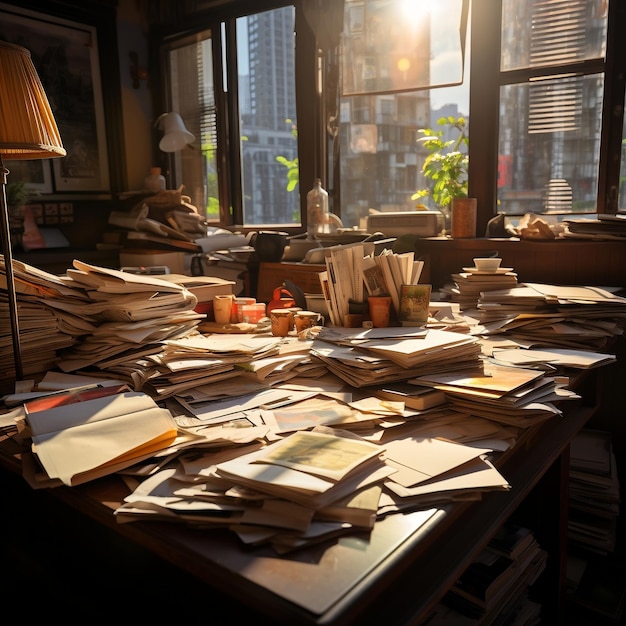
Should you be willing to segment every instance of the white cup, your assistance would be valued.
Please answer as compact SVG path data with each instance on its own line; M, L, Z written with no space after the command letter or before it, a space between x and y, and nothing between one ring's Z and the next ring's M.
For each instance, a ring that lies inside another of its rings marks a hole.
M499 268L503 259L499 258L487 257L489 258L473 258L475 268L480 271L496 272Z

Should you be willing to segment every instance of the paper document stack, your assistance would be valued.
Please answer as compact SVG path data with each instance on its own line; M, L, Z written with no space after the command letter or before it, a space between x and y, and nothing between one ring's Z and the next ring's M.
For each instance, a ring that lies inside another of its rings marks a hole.
M24 408L26 425L32 441L32 452L46 473L31 472L34 468L28 463L34 459L26 457L25 476L33 486L52 486L55 480L69 486L74 486L123 469L149 457L173 444L177 436L177 426L169 410L158 407L151 397L139 392L119 392L112 386L82 392L81 397L73 392L47 397L27 403Z

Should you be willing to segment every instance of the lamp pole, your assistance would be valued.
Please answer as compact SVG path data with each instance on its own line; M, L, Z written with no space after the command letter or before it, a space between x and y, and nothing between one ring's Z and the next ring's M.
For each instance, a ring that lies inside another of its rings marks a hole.
M7 304L10 318L14 358L15 374L15 381L23 380L23 373L21 347L19 332L19 323L17 302L13 272L8 206L6 196L6 192L7 176L10 172L4 165L1 153L0 156L0 185L1 189L0 200L2 211L1 221L2 249L4 260L7 297Z

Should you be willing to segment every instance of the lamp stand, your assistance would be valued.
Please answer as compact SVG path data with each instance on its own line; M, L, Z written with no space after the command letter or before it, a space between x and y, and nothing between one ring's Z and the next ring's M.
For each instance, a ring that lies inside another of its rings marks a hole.
M7 302L11 326L15 373L15 380L18 381L23 379L22 357L19 330L19 323L17 302L13 272L9 215L6 194L7 175L9 174L9 170L5 167L0 154L0 200L2 212L0 219L1 223L0 228L2 252L4 259L6 286L8 300Z

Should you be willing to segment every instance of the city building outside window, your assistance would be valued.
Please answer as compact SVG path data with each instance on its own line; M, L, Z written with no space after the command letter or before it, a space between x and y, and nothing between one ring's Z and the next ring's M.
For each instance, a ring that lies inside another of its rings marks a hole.
M226 227L275 227L294 232L304 232L303 197L318 174L329 192L332 211L340 216L345 227L359 227L370 210L437 208L431 194L416 200L415 191L428 185L421 168L428 153L418 140L423 129L438 129L439 118L464 118L470 139L470 195L477 195L485 221L500 211L514 217L529 212L562 216L606 211L608 157L604 155L606 78L609 11L617 12L620 4L606 0L503 0L491 21L494 3L487 0L471 0L467 31L462 29L458 13L464 6L463 0L448 0L446 16L416 10L440 5L426 0L409 3L417 20L414 38L403 41L388 30L375 37L382 8L391 4L380 0L343 0L345 14L341 44L337 49L318 49L309 86L297 90L298 3L222 21L183 46L171 39L168 96L192 131L203 137L200 153L173 156L176 179L194 190L209 218ZM484 55L474 54L484 43L484 32L473 42L469 26L484 23L492 30L489 38L500 44L490 68L484 67L490 101L486 107L483 93L471 93L470 77L483 70ZM320 128L323 171L319 171L320 148L309 144L311 124ZM302 115L303 100L322 102L320 115ZM618 206L626 205L622 191L626 177L622 159ZM367 34L380 50L361 48ZM391 3L399 13L404 3L398 0ZM453 58L449 75L441 70ZM482 67L472 69L472 59Z

